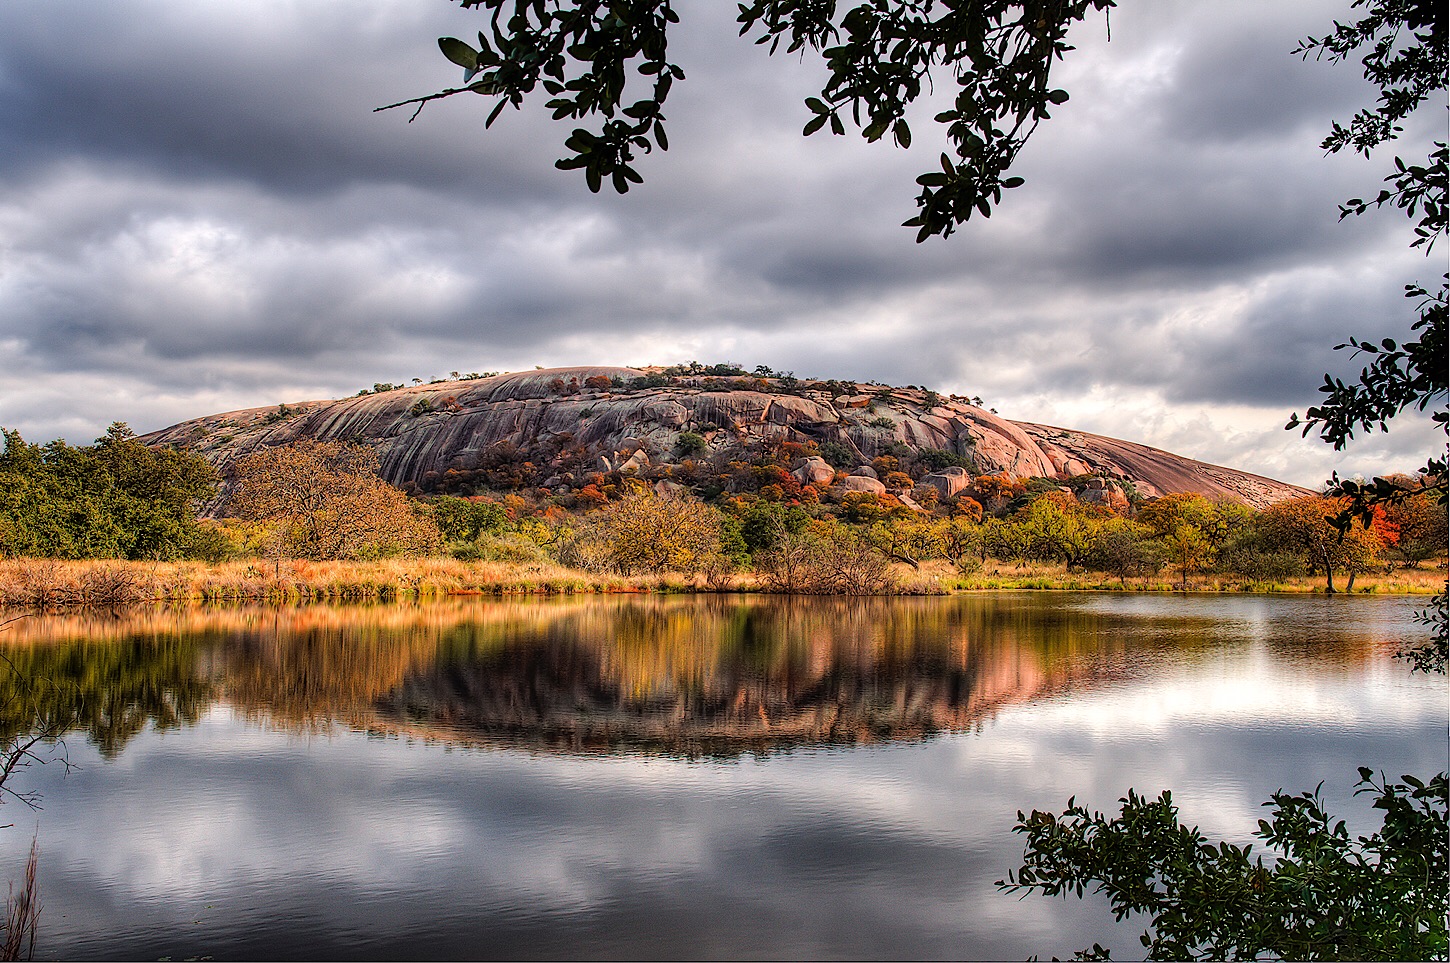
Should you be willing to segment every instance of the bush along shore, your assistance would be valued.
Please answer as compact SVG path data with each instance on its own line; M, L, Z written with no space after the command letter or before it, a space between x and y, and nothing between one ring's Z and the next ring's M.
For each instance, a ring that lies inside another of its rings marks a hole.
M1426 476L1398 478L1405 496L1352 526L1339 525L1348 499L1311 495L1286 498L1258 511L1233 499L1178 493L1145 500L1107 478L1049 479L972 475L958 464L921 474L929 465L885 455L847 477L817 455L778 451L779 464L740 463L717 491L612 472L563 497L545 491L412 497L380 479L376 452L356 445L305 441L259 450L229 466L226 481L195 453L149 448L117 424L92 447L35 446L6 431L0 459L0 603L8 606L113 605L135 602L382 600L465 594L557 594L650 591L741 591L833 595L936 594L958 590L1031 589L1434 593L1444 586L1447 518ZM202 505L226 517L203 517Z

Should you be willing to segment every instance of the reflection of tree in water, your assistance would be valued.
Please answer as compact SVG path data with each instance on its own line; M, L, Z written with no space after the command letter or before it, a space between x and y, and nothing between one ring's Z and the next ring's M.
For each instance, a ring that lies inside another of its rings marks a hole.
M310 731L336 724L472 742L578 751L628 751L729 755L809 744L846 744L922 738L936 732L971 728L1003 706L1122 676L1144 651L1196 658L1223 640L1223 623L1210 618L1159 621L1026 595L915 599L805 599L726 596L533 601L455 600L434 605L154 610L108 621L89 616L33 620L7 649L22 673L55 683L46 709L55 719L67 715L108 756L149 724L165 729L195 722L214 701L225 701L245 716L288 730ZM1330 658L1357 662L1374 646L1366 640L1344 643ZM0 736L20 731L27 721L0 714Z
M199 654L206 646L204 638L172 636L126 642L75 642L7 648L6 654L16 671L0 674L0 738L11 741L41 723L57 736L79 730L107 759L116 755L130 739L150 725L160 729L173 729L196 723L212 700L212 684L201 674Z

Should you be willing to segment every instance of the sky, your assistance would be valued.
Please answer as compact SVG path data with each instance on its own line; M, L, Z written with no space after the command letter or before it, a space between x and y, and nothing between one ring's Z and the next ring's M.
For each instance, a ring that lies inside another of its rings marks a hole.
M143 432L222 410L350 395L375 383L539 366L726 362L978 395L1004 416L1115 436L1312 487L1330 475L1412 470L1442 438L1410 415L1343 452L1282 429L1290 413L1315 403L1326 370L1347 377L1360 366L1333 346L1349 337L1403 337L1411 317L1403 285L1442 273L1445 259L1409 250L1410 221L1394 211L1339 221L1337 202L1377 191L1391 155L1326 157L1319 145L1330 124L1374 99L1355 67L1292 57L1298 41L1349 15L1347 3L1312 0L1126 0L1111 18L1081 24L1054 81L1073 95L1031 140L1014 171L1027 179L990 219L974 219L948 239L914 243L915 180L945 147L929 101L914 108L912 149L800 131L824 71L817 63L767 54L736 36L732 3L685 0L670 50L687 75L666 104L671 150L641 158L645 183L624 196L589 193L580 174L553 169L571 123L553 124L539 101L483 129L490 102L474 95L431 104L418 116L372 108L456 84L460 72L437 53L438 36L473 37L486 20L445 0L119 0L109 3L50 0L0 8L0 423L32 440L89 441L118 419ZM1445 123L1437 108L1412 119L1405 137L1418 146Z

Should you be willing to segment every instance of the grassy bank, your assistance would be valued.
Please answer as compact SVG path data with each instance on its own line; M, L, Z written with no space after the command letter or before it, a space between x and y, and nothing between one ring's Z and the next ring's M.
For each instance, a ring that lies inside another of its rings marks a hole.
M976 573L960 574L948 569L937 575L941 585L953 591L1028 589L1089 591L1184 592L1185 587L1178 577L1165 570L1153 576L1122 579L1102 572L1068 572L1063 565L1031 565L989 564ZM1189 576L1186 591L1198 593L1262 593L1323 594L1326 589L1323 575L1295 577L1273 580L1256 580L1234 573L1200 573ZM1353 594L1434 594L1444 588L1446 569L1444 560L1416 568L1399 568L1359 574L1354 581ZM1343 593L1348 587L1348 575L1336 572L1334 583L1337 591Z
M466 562L442 557L364 562L240 561L211 564L196 562L136 562L101 560L71 561L19 559L0 562L0 604L9 606L116 605L147 601L190 602L267 601L271 602L344 601L414 599L466 594L579 594L689 589L684 579L644 579L592 574L549 563Z
M762 586L754 576L740 572L708 583L703 577L677 574L626 577L588 572L548 562L463 561L445 558L416 558L366 562L236 561L223 563L24 559L0 560L0 606L39 607L70 605L111 606L150 601L186 603L261 601L284 603L320 601L381 601L436 598L455 595L549 595L648 592L757 591ZM901 565L896 573L900 594L942 594L955 591L1044 590L1182 592L1178 581L1164 576L1122 580L1099 573L1066 571L1062 565L988 565L976 573L962 574L944 563L928 563L915 570ZM1433 594L1443 586L1446 571L1442 565L1361 575L1356 580L1354 594ZM1263 583L1225 573L1191 576L1187 588L1191 592L1323 593L1323 578L1297 578ZM1348 580L1340 575L1335 584L1342 592Z

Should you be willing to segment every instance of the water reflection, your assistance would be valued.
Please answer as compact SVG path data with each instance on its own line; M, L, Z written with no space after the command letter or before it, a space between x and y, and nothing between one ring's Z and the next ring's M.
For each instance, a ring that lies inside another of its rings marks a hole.
M149 724L162 730L195 724L211 704L226 703L246 718L285 731L314 732L333 726L459 742L573 752L636 752L697 757L765 753L790 747L918 740L939 732L968 730L1004 706L1124 679L1147 662L1207 660L1265 640L1265 626L1272 623L1276 659L1340 666L1345 672L1364 665L1386 641L1362 627L1347 635L1330 609L1300 600L1196 600L1017 594L938 599L626 598L582 602L463 600L420 606L185 609L39 616L14 625L5 649L24 678L48 680L50 717L69 720L109 758ZM32 719L0 716L3 735L12 735Z
M1021 860L1021 840L1009 831L1018 808L1060 808L1069 795L1104 809L1128 788L1171 788L1186 817L1210 834L1247 842L1268 792L1325 784L1331 810L1350 812L1355 765L1418 773L1444 764L1444 682L1412 678L1385 655L1412 625L1409 599L1135 597L1027 593L942 599L829 601L738 598L627 598L543 601L456 600L429 606L161 611L28 619L11 627L4 652L26 671L55 682L54 718L78 710L72 774L41 766L26 775L42 796L42 955L76 959L721 958L1045 958L1100 941L1131 958L1137 935L1090 901L1015 900L992 885ZM0 834L0 867L22 865L29 834Z

